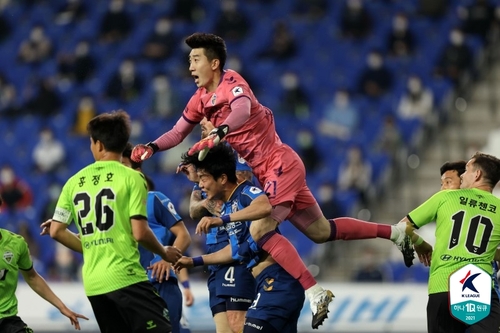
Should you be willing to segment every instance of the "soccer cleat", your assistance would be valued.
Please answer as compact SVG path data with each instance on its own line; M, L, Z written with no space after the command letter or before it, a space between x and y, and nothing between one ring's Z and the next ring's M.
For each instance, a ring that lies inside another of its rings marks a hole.
M404 261L406 267L411 267L413 264L413 260L415 257L414 253L414 249L412 245L410 236L406 235L406 223L400 222L392 227L398 232L397 238L393 241L400 251L402 252Z
M323 290L313 297L310 301L310 307L312 311L312 328L317 330L319 326L323 324L324 320L329 317L328 316L329 309L328 308L329 304L333 301L334 295L330 290Z

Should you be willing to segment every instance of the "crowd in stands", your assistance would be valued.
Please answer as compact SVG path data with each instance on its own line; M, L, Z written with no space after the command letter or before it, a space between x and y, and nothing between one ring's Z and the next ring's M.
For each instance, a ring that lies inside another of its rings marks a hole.
M226 40L229 55L226 67L237 70L247 79L260 101L274 110L277 129L284 142L296 148L306 164L309 184L328 216L355 215L362 208L369 208L394 171L404 167L406 155L418 149L422 133L432 133L446 118L446 100L476 75L476 64L490 41L491 31L498 26L500 1L476 0L261 0L208 2L199 0L105 0L0 0L0 126L4 152L0 157L0 192L5 202L0 224L24 235L28 241L42 273L52 279L71 280L76 278L79 257L39 235L38 224L51 215L61 184L75 172L92 161L86 130L86 123L99 112L122 108L130 113L133 120L133 143L146 142L157 137L176 121L195 87L188 71L187 49L183 42L186 36L199 30L217 33ZM145 164L143 169L174 202L191 229L196 223L188 219L187 206L191 184L174 172L181 155L197 138L193 135L184 143ZM353 279L383 281L409 279L377 273L369 263L372 250L367 248L363 266ZM310 254L312 245L299 241L296 246L305 258ZM193 254L203 251L202 240L194 239ZM298 232L287 227L287 232Z

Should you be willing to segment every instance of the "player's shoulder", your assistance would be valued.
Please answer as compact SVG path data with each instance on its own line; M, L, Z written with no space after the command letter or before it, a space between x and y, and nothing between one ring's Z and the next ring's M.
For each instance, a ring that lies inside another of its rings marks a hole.
M237 72L229 69L224 72L220 86L227 92L231 93L235 97L239 95L243 95L248 93L250 89L245 79Z
M255 186L255 185L248 181L245 181L242 185L241 193L244 194L253 196L257 196L263 194L264 192L260 188Z
M9 230L0 228L0 233L2 237L2 242L4 243L8 243L12 246L13 245L22 245L27 244L25 238L21 235L13 232Z

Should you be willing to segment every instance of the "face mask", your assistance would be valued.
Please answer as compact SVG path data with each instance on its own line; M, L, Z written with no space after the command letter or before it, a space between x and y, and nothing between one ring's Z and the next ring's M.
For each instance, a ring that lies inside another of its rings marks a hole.
M373 54L368 57L368 66L372 69L379 69L382 65L382 59L379 55L375 55Z
M14 174L12 170L8 169L5 169L0 172L0 180L3 184L7 184L7 185L11 184L14 180Z
M408 24L407 20L405 18L401 17L397 17L394 19L393 26L394 30L399 31L403 31L407 30Z
M347 106L349 100L348 96L344 93L337 93L335 97L335 105L339 107L343 107Z
M463 44L464 40L463 34L459 32L455 31L451 33L450 38L451 43L456 46L459 46Z
M281 82L283 87L288 90L295 89L298 85L298 79L296 75L292 74L286 74L282 77Z
M408 81L408 88L411 93L415 94L421 92L422 88L421 81L418 79L413 78Z

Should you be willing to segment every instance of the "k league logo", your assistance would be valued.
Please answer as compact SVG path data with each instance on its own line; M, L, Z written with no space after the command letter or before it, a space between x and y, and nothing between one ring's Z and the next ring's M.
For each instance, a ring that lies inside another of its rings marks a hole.
M487 317L490 311L492 283L492 276L487 272L473 264L468 264L450 275L449 280L450 313L457 319L467 324L471 325Z

